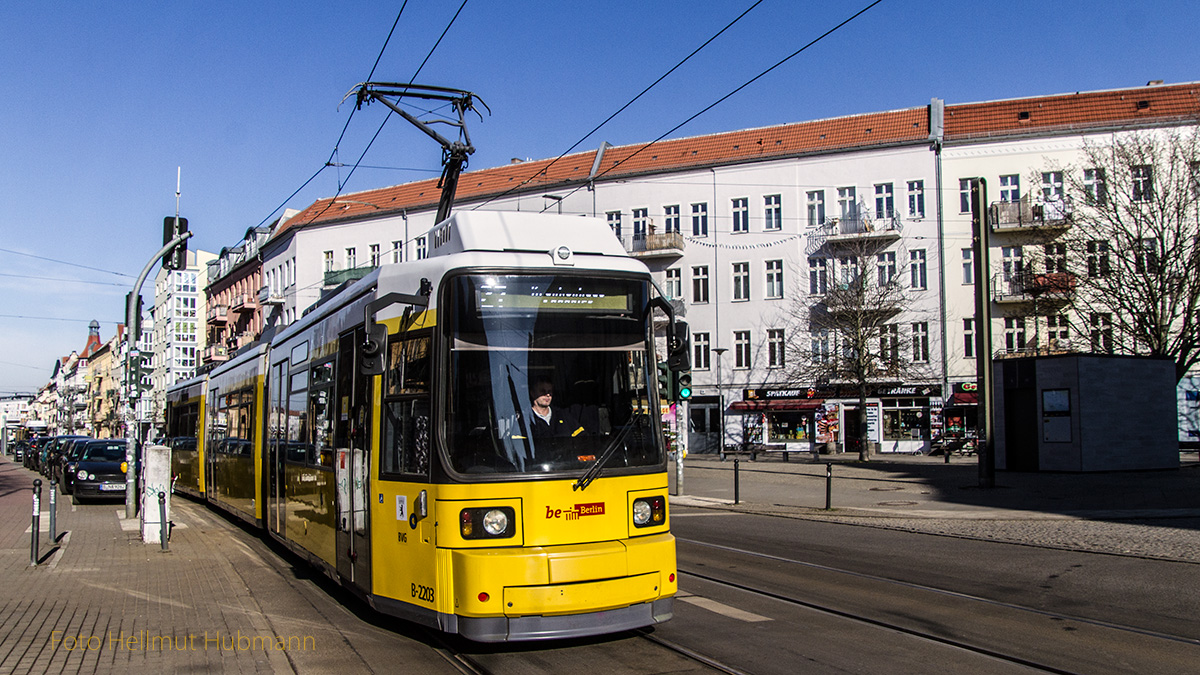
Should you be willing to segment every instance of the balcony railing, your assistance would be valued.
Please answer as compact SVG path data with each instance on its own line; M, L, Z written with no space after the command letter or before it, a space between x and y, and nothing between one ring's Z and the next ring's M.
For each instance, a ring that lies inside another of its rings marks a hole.
M1070 227L1072 210L1070 201L1064 200L1056 200L1044 202L1033 202L1027 198L1014 202L993 202L988 211L993 232L1004 232L1019 231L1037 228L1059 229Z
M1064 272L1050 273L1037 273L1025 271L1006 275L1001 273L992 277L993 301L998 303L1021 302L1028 302L1041 299L1068 300L1074 292L1077 282L1074 274Z
M224 305L216 305L209 308L207 312L207 323L212 324L219 325L227 323L228 319L228 307Z
M233 298L231 305L232 312L251 312L259 308L257 295L249 293L241 293Z
M900 238L902 231L902 222L898 214L880 218L872 218L862 214L828 219L816 235L825 242L831 244L843 244L866 241L886 243Z
M329 288L337 286L347 281L357 280L362 278L376 268L376 266L367 265L343 270L330 270L325 272L323 282L325 287Z
M210 345L203 351L202 359L204 363L223 362L229 359L228 349L223 345Z
M282 295L273 295L269 286L263 286L258 293L258 300L260 304L265 306L270 305L280 305L284 304L284 299Z
M677 232L664 232L647 234L641 233L627 234L620 237L625 250L636 257L682 257L685 243L682 234Z

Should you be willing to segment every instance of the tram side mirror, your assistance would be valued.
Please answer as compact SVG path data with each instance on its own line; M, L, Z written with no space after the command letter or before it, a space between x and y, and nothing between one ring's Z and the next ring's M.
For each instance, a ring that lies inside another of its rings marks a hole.
M691 370L690 357L690 336L688 323L681 321L676 321L671 325L667 351L667 360L670 370L676 372Z
M385 370L384 359L384 348L387 338L387 329L385 325L377 323L367 325L365 339L361 348L362 357L360 367L362 374L370 376L383 374Z

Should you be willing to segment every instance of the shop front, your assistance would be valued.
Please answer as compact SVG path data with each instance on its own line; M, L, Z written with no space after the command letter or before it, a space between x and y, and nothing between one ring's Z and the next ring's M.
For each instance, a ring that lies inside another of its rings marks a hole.
M978 429L978 407L977 382L952 382L952 393L942 409L940 424L933 430L932 443L934 451L947 451L952 452L973 451Z

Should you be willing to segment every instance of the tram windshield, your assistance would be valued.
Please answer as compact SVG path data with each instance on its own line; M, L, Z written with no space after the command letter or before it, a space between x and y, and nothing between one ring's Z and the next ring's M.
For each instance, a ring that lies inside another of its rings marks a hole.
M466 474L564 472L581 474L609 453L604 469L614 471L629 467L659 467L663 461L662 442L646 377L653 369L645 311L647 286L643 281L566 275L476 275L455 278L451 294L452 323L447 438L452 469Z

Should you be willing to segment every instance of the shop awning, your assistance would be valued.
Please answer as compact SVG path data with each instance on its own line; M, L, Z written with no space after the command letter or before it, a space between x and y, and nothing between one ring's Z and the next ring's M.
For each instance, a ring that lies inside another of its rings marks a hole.
M765 400L734 401L729 408L734 411L751 412L787 411L810 411L823 407L824 399L772 399Z
M953 394L947 402L945 407L956 407L974 406L978 404L978 396L976 392L958 392Z

